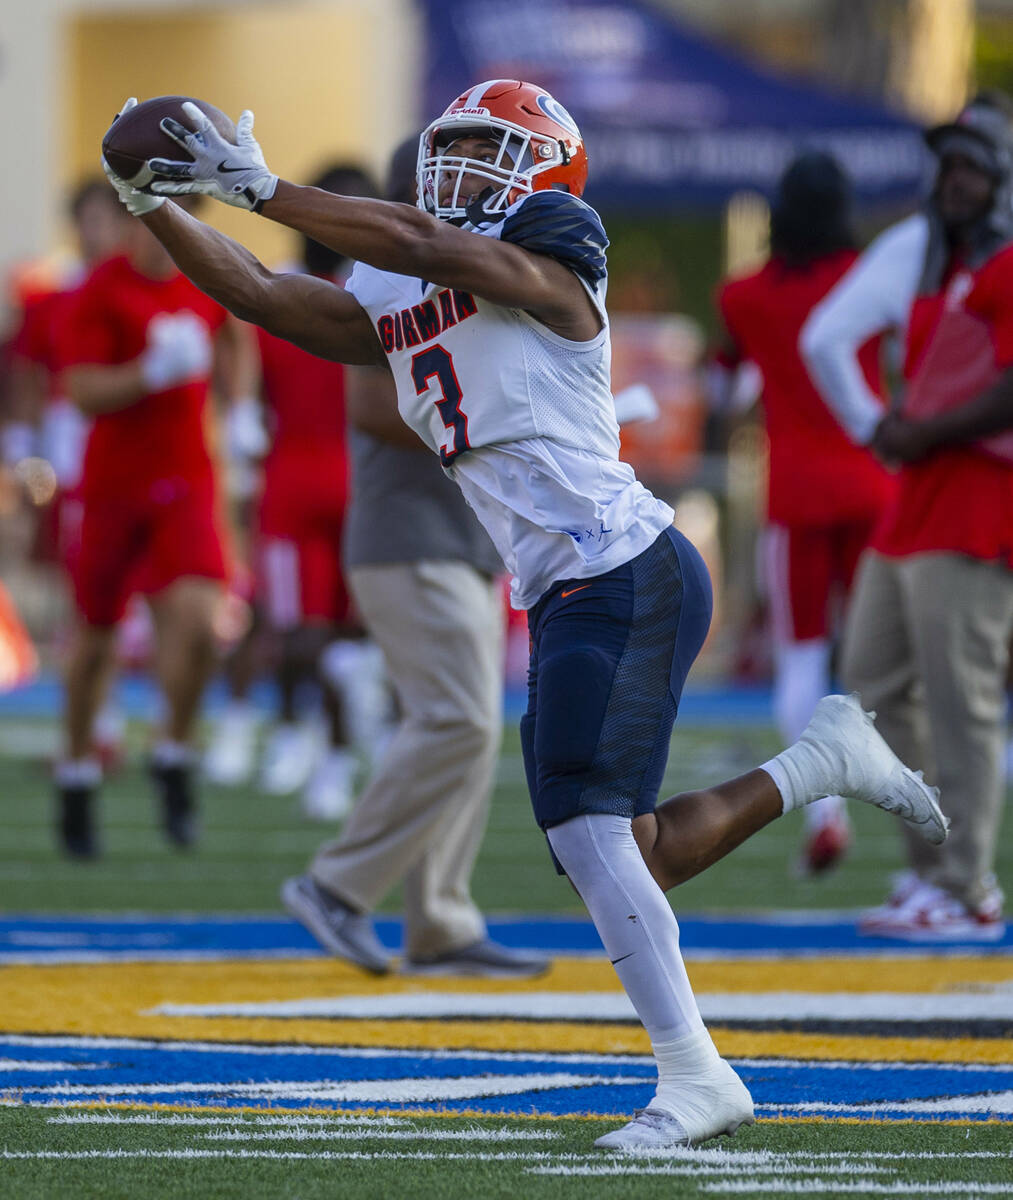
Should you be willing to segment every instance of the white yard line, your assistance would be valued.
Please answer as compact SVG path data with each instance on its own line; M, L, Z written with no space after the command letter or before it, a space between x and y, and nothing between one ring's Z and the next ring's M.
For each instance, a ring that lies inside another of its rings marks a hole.
M641 1154L614 1157L600 1163L590 1162L569 1166L540 1165L532 1168L529 1173L548 1175L560 1174L590 1176L606 1176L628 1174L637 1174L700 1178L727 1177L733 1169L729 1166L716 1166L694 1162L644 1162ZM826 1165L778 1164L753 1165L749 1169L750 1177L788 1172L792 1174L807 1174L826 1170ZM878 1166L864 1161L850 1165L837 1164L834 1171L840 1175L892 1175L895 1169L888 1166Z
M547 1141L557 1139L560 1135L552 1130L517 1130L505 1128L491 1129L474 1127L460 1130L425 1128L393 1129L347 1128L336 1130L303 1128L291 1129L281 1127L265 1130L231 1129L209 1132L205 1136L208 1141L296 1140L352 1140L367 1137L374 1140L467 1141L501 1142L510 1141Z
M230 1127L249 1128L302 1127L342 1125L353 1125L357 1127L381 1126L385 1127L410 1126L411 1122L404 1118L361 1115L350 1116L339 1115L320 1117L304 1117L292 1115L269 1115L224 1117L166 1113L122 1114L88 1113L75 1113L47 1117L47 1125L144 1125Z
M152 1159L234 1159L376 1161L380 1160L427 1161L530 1161L550 1157L549 1152L527 1151L508 1151L492 1153L463 1152L459 1153L382 1151L292 1151L225 1149L136 1150L128 1149L101 1149L77 1151L44 1150L40 1151L18 1151L0 1150L0 1160L22 1161L33 1160Z
M1010 1183L988 1183L971 1181L913 1182L896 1181L888 1184L872 1179L858 1179L848 1182L842 1182L832 1179L808 1179L802 1180L773 1179L764 1181L732 1180L721 1183L701 1183L701 1191L718 1194L847 1194L854 1193L890 1196L966 1195L974 1197L987 1195L1010 1196Z
M415 1078L333 1081L308 1080L296 1081L267 1080L253 1083L221 1081L177 1081L149 1084L126 1084L104 1083L100 1085L64 1084L26 1088L31 1094L55 1097L100 1096L105 1098L159 1095L188 1095L192 1094L245 1096L257 1098L343 1101L351 1103L424 1103L496 1096L508 1096L528 1092L605 1085L612 1087L644 1085L645 1079L637 1077L583 1075L564 1072L541 1074L503 1075L490 1074L437 1078Z
M36 1072L93 1070L99 1069L109 1064L55 1061L49 1060L19 1060L0 1058L0 1073L17 1071L24 1072Z
M379 1020L420 1019L492 1019L538 1021L634 1021L637 1015L623 991L589 990L585 991L449 992L421 990L351 996L341 995L261 1002L234 1002L203 1004L162 1003L142 1014L167 1017ZM695 997L705 1021L897 1021L998 1020L1010 1016L1010 996L1000 987L983 986L976 990L939 993L866 992L701 992Z

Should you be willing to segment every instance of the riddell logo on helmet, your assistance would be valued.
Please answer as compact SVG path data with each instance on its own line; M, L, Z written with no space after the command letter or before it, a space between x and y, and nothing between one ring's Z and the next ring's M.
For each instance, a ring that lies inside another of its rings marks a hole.
M458 116L462 115L467 116L477 116L490 117L490 110L485 107L462 107L453 110L453 115Z

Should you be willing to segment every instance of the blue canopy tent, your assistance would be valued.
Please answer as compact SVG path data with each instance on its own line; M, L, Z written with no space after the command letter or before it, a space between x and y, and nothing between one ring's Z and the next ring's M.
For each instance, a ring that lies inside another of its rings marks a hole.
M836 154L854 181L857 203L864 208L894 208L915 203L924 184L927 155L915 123L882 107L780 77L713 43L644 3L625 0L420 0L426 27L425 113L436 114L469 85L494 77L525 78L548 89L568 108L582 129L592 165L587 200L599 208L646 212L722 207L733 194L750 189L770 195L783 168L800 147L817 146Z

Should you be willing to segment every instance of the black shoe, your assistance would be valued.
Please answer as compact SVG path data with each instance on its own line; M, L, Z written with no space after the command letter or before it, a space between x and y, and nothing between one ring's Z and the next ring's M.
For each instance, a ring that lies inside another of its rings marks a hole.
M405 958L401 973L410 974L452 976L473 976L494 979L510 979L533 978L547 973L551 966L551 959L538 953L512 949L495 942L486 936L471 944L430 958L420 959Z
M96 788L82 786L61 786L57 789L59 809L57 830L60 847L70 857L83 860L96 859L99 855L99 847L93 824L93 802L96 796Z
M170 843L181 849L192 847L198 839L198 827L192 769L189 765L175 765L167 766L152 762L149 766L149 772L155 784L161 806L163 828Z

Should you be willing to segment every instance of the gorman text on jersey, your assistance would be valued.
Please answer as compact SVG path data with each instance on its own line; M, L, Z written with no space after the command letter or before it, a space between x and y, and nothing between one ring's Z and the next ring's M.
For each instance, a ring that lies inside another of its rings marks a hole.
M448 328L475 314L477 307L474 297L466 292L448 289L443 289L435 297L394 313L382 315L377 322L377 331L384 350L389 353L422 344L438 336Z

